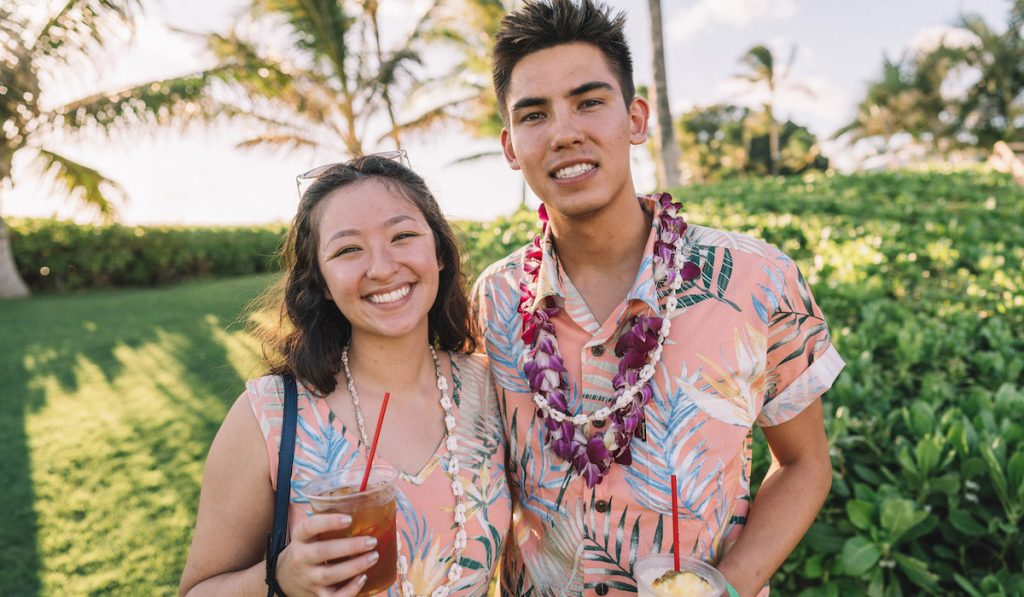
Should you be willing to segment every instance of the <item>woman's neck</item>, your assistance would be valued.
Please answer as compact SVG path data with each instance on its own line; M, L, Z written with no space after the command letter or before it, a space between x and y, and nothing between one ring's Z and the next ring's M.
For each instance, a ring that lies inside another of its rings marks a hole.
M352 373L354 383L361 387L402 394L417 393L425 383L433 381L434 376L434 366L426 338L414 337L397 339L373 337L364 337L354 332L349 349L349 368Z

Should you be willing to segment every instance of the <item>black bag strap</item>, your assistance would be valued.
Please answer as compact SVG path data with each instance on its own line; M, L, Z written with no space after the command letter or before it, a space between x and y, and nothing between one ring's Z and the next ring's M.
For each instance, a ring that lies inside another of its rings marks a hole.
M268 597L272 597L276 594L285 597L276 580L276 568L278 557L285 547L287 536L288 509L290 498L290 484L294 452L297 414L297 386L295 378L290 375L284 375L285 394L284 401L284 416L282 425L275 499L273 530L268 536L266 559L266 575L265 579L268 589Z

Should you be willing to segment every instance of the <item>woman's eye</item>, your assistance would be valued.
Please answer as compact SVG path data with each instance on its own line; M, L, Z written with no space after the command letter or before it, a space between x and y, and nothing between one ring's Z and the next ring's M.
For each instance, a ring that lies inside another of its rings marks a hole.
M351 254L355 253L360 251L359 247L351 246L347 246L349 247L344 247L339 250L335 254L335 256L339 256Z
M395 236L395 240L403 240L409 238L413 238L419 236L419 234L411 232L405 232L399 234Z

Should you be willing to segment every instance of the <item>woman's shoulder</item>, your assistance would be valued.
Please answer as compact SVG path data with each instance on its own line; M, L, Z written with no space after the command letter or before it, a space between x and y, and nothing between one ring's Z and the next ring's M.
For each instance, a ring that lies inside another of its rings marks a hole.
M251 400L271 400L282 401L284 393L284 382L282 376L270 374L247 380L245 383L245 391Z

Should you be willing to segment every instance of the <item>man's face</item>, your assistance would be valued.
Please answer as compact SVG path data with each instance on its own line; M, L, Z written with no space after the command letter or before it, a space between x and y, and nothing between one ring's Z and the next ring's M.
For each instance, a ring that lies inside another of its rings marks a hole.
M587 218L617 200L632 200L634 194L630 171L630 146L646 142L648 108L644 99L636 98L628 106L624 105L620 87L602 52L592 44L572 43L537 51L520 60L512 70L507 97L509 121L501 136L505 156L511 168L522 171L530 187L545 204L553 218Z

